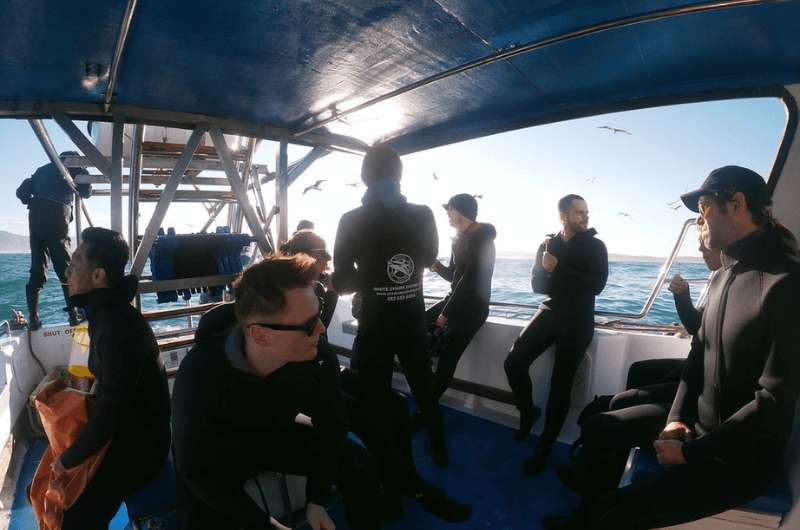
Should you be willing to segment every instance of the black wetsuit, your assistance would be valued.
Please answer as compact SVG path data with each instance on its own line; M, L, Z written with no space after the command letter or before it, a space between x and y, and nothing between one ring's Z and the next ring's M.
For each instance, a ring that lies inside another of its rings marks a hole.
M595 238L596 231L591 229L574 235L568 242L560 234L550 239L548 251L559 260L553 272L548 272L542 267L543 243L538 249L533 269L531 282L534 292L549 295L516 341L505 361L505 369L517 406L523 414L529 414L533 407L529 367L548 347L555 343L555 356L543 431L539 442L545 447L556 441L568 413L573 379L594 334L594 299L604 288L608 274L607 250L603 242Z
M339 223L334 250L333 287L340 293L358 292L361 298L361 310L355 349L357 353L356 363L362 379L362 391L372 409L371 414L389 433L392 428L385 411L392 396L393 357L397 356L428 428L433 443L443 448L443 434L441 414L432 390L433 377L428 360L428 344L422 281L424 268L432 264L438 252L438 237L432 212L428 207L407 203L400 194L387 204L369 189L364 197L362 206L344 214Z
M436 271L440 276L451 283L451 291L444 299L427 310L426 315L429 326L433 325L440 314L447 317L447 324L432 346L432 355L439 357L435 376L435 397L440 398L452 381L456 368L461 356L474 336L488 317L491 292L491 284L495 260L494 240L496 236L496 229L490 224L476 224L455 238L452 247L450 262L446 268Z
M170 443L170 400L166 377L155 337L148 323L130 303L136 292L138 282L135 276L127 276L119 288L97 289L70 298L74 305L86 309L90 339L89 368L96 377L98 388L94 412L76 440L60 457L66 469L76 466L111 442L110 446L97 471L76 503L66 511L62 528L83 530L106 529L125 497L140 489L159 474L165 465Z
M345 437L348 429L337 360L329 357L330 349L320 349L316 360L287 364L265 378L258 377L243 354L243 337L233 312L233 304L225 304L204 315L196 333L197 343L181 364L173 391L173 435L181 526L188 530L225 528L270 529L268 517L243 489L246 482L266 471L282 472L307 476L306 501L326 507L333 481L341 488L349 525L355 529L377 528L377 478L368 474L374 466L365 465L367 453ZM312 418L312 428L294 422L299 412Z
M57 276L62 283L66 282L66 269L70 262L70 238L68 232L69 224L72 219L72 207L74 193L64 180L54 164L50 163L38 168L31 177L24 180L16 190L16 197L29 208L29 226L31 257L30 277L26 287L29 304L33 313L38 302L38 292L46 282L48 258L52 261ZM91 195L91 184L80 184L76 187L82 197L87 198ZM84 168L72 168L68 170L73 177L88 174Z
M680 421L693 428L696 438L683 444L683 454L688 463L666 469L652 480L616 490L586 506L587 528L643 529L674 525L708 516L745 503L760 495L778 473L786 444L793 425L797 397L800 392L800 357L796 354L800 339L800 307L795 299L800 289L800 262L780 231L768 226L726 247L722 254L723 267L712 281L696 347L690 352L668 421Z

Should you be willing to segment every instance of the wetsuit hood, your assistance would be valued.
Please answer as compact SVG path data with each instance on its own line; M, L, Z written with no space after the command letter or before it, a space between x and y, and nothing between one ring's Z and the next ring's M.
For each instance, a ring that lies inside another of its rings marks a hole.
M396 179L383 179L371 183L362 198L362 203L366 206L376 204L380 204L387 208L396 208L406 203L406 198L400 192L400 181Z
M496 238L497 232L495 228L492 224L486 223L478 223L478 228L471 232L467 231L468 235L473 238L483 240L493 240Z
M84 309L90 314L100 308L112 305L130 304L136 294L138 286L138 278L134 275L126 275L118 286L114 287L93 289L87 292L71 296L69 301L73 305Z
M768 263L783 256L791 256L798 260L798 250L796 240L791 232L781 225L768 224L724 248L721 257L723 266L726 270L734 267L740 262L752 264Z
M214 337L219 337L228 334L231 329L237 322L234 311L234 303L226 303L211 309L202 316L195 334L195 339L198 341Z

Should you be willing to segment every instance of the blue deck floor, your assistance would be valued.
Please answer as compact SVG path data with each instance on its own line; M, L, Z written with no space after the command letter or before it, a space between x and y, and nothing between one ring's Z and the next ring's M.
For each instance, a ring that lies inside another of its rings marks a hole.
M579 498L560 484L555 473L556 464L568 461L567 446L557 443L550 465L541 475L531 479L523 477L519 468L521 461L532 453L536 442L534 437L524 444L512 441L512 429L471 415L443 407L450 457L450 466L442 471L434 465L428 453L426 434L417 432L413 438L416 461L421 475L428 481L445 488L451 496L471 505L473 512L471 520L462 524L446 523L423 511L417 502L404 498L405 518L402 522L384 524L386 530L415 529L448 529L539 530L541 518L546 515L568 513L577 505ZM37 526L25 492L45 447L44 442L38 442L31 447L26 455L18 482L9 530L35 530ZM123 507L109 527L113 530L123 530L127 524L127 515ZM332 514L339 530L347 530L340 505L334 509Z

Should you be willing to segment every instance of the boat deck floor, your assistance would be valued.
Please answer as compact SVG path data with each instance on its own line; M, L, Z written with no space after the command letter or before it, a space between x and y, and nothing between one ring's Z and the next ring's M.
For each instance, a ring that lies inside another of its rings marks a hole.
M520 471L520 462L532 453L537 439L533 436L524 444L512 440L513 429L448 407L442 407L448 436L450 464L446 470L437 468L428 454L426 434L417 432L413 438L415 456L420 475L430 482L445 488L451 496L469 504L473 510L473 517L464 524L445 523L425 512L418 503L411 499L404 499L405 517L403 521L383 524L383 528L390 530L426 528L431 529L476 529L510 530L515 529L539 530L541 518L547 515L568 513L578 505L579 497L560 484L555 473L556 465L568 461L568 449L565 444L557 443L551 461L543 473L533 478L525 478ZM46 442L40 441L31 445L25 457L17 484L9 530L35 530L37 525L26 496L26 489L32 478ZM108 528L115 530L125 529L128 520L124 504ZM338 529L347 529L340 503L331 511Z

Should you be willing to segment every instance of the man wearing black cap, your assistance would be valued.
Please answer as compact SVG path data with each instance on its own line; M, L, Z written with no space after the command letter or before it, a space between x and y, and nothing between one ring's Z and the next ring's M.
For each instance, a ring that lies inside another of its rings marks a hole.
M532 363L554 343L555 353L544 427L534 455L524 461L522 469L527 476L535 475L543 470L553 445L557 439L568 413L574 376L593 337L595 297L604 289L608 274L608 259L605 244L595 237L597 231L588 227L589 216L587 204L581 196L570 194L559 200L558 207L563 228L560 233L547 239L538 249L533 269L531 282L534 292L549 295L516 341L505 361L505 369L520 415L520 426L515 438L524 441L541 411L533 403L529 369Z
M46 282L48 256L52 260L55 271L62 285L66 302L70 325L77 325L79 320L77 310L69 302L69 297L66 285L66 270L70 262L70 239L68 233L69 224L73 218L72 209L74 194L72 189L63 178L56 165L51 162L38 168L31 177L24 180L16 191L17 198L29 208L29 229L31 253L31 264L29 281L26 286L26 298L29 311L29 326L31 330L39 329L41 325L38 309L39 292ZM80 195L85 199L91 195L91 184L78 184L77 188ZM72 176L89 174L84 168L67 168ZM59 156L63 159L68 156L78 156L78 152L66 151Z
M454 196L443 206L448 215L450 226L456 229L457 235L453 241L449 266L436 261L430 269L451 283L451 292L441 301L430 308L426 313L429 323L434 323L440 331L432 353L439 357L435 377L435 395L437 399L441 397L452 381L459 359L488 316L495 256L494 240L496 236L496 229L490 224L476 222L478 207L476 199L471 194L459 194Z
M385 412L390 404L394 356L397 355L428 430L435 464L444 467L448 462L440 410L433 393L433 376L428 363L428 345L422 282L423 270L434 262L438 253L438 237L432 211L426 206L409 204L400 192L402 161L389 146L377 145L368 150L363 160L361 177L367 188L360 207L344 214L340 221L335 240L333 286L338 293L358 292L362 300L356 344L365 401L370 405L375 422L389 434L393 429Z
M690 352L666 426L654 445L659 463L667 469L651 480L629 486L584 504L568 521L548 521L547 528L593 529L622 528L649 529L689 522L739 506L761 495L777 476L792 427L800 385L800 356L796 355L800 337L800 308L795 297L800 290L800 260L792 243L770 215L767 185L757 173L739 166L727 166L713 171L699 189L681 196L686 207L700 214L698 220L708 248L722 248L722 267L709 286L708 301L697 338L701 345Z

